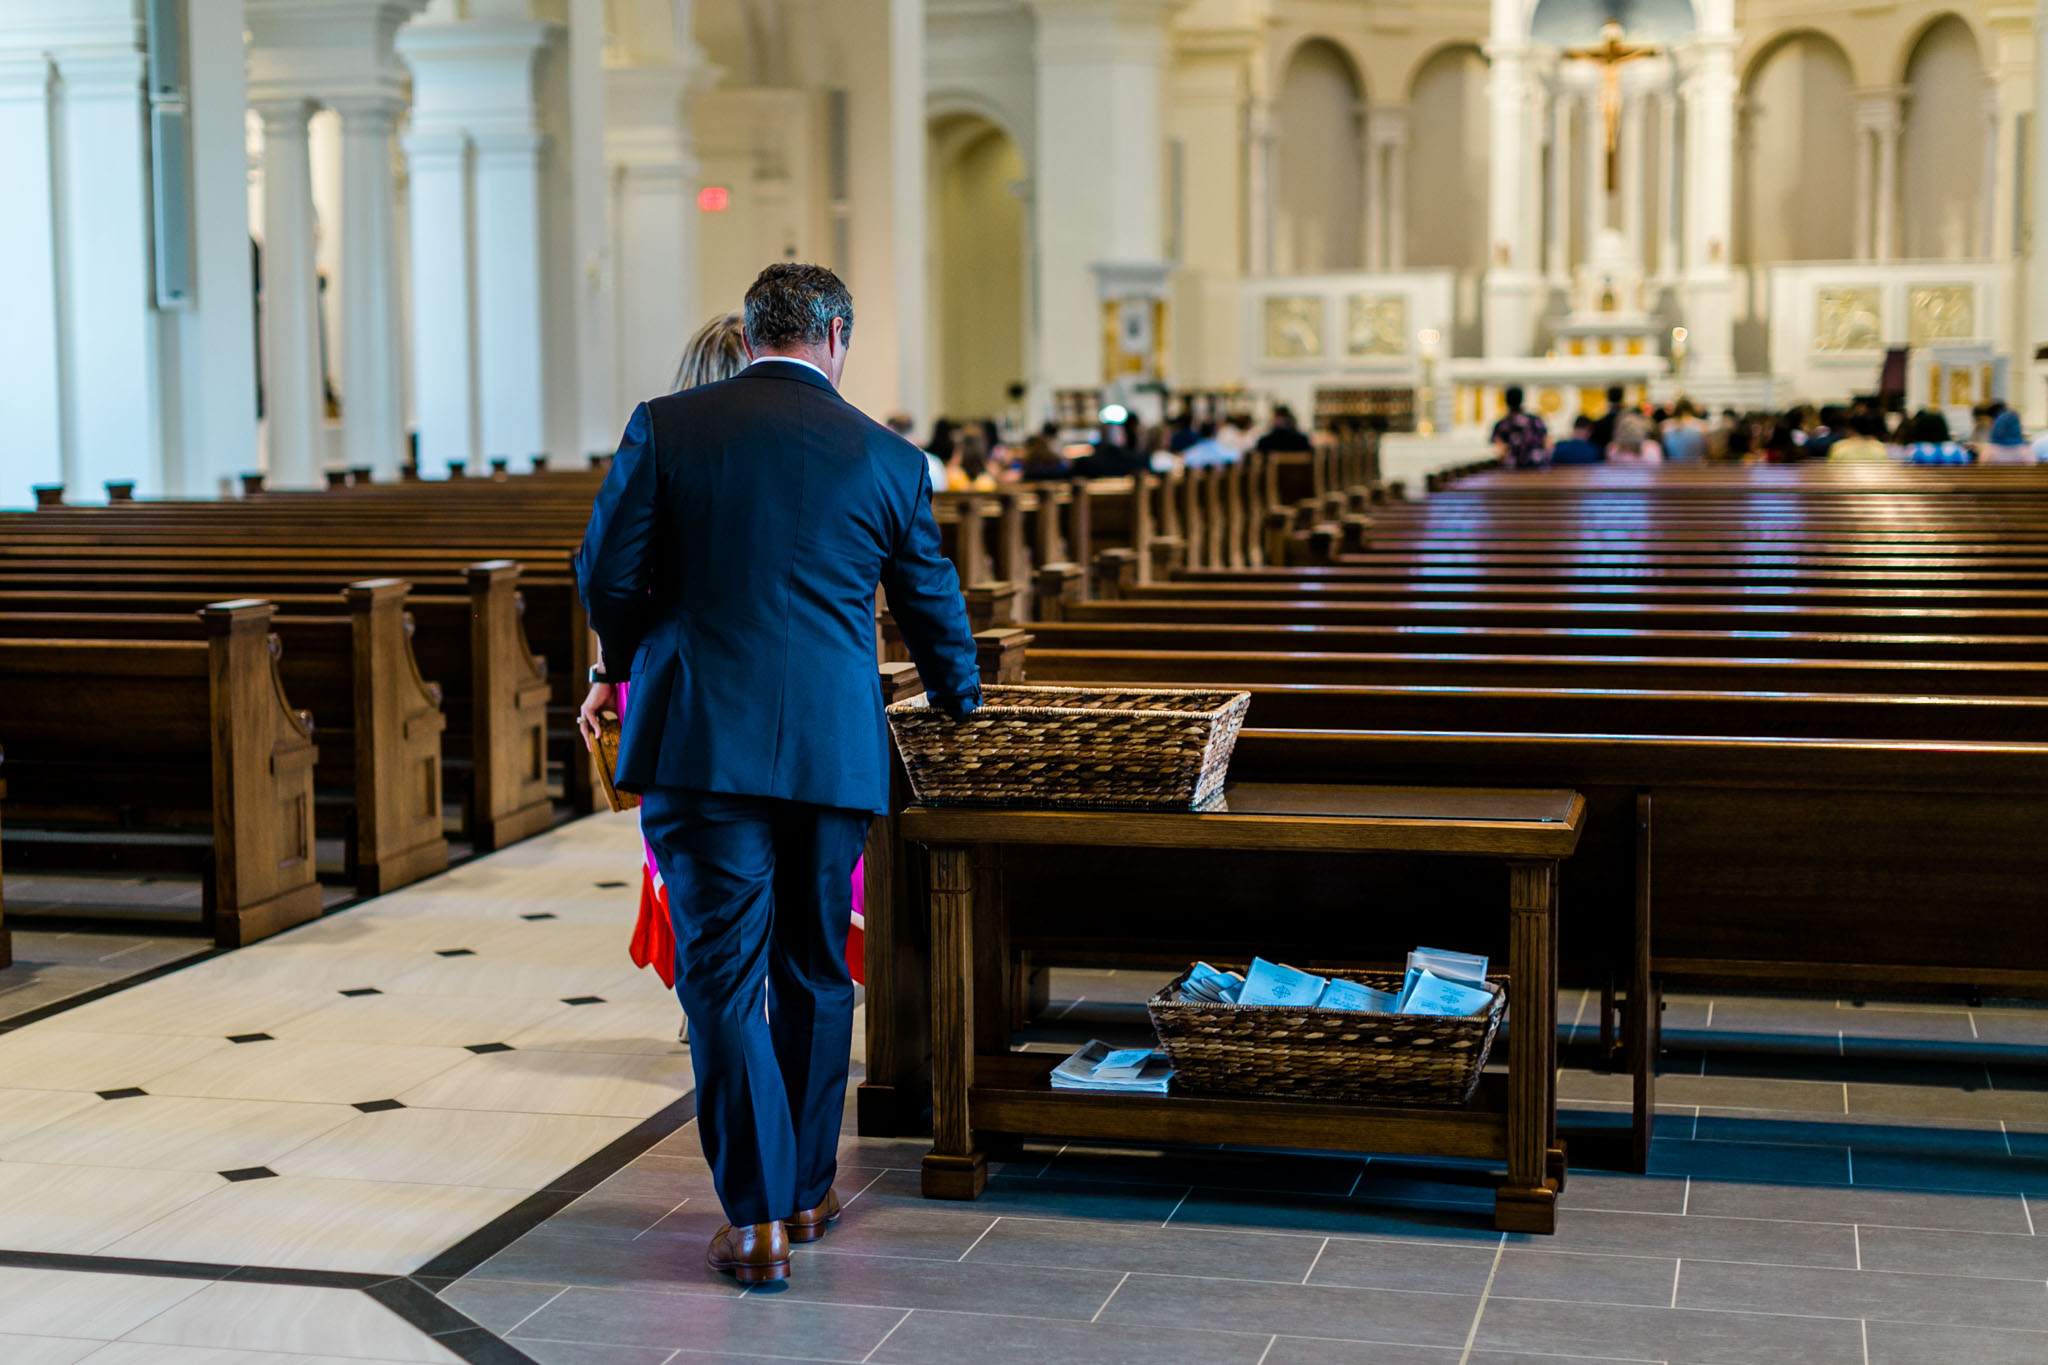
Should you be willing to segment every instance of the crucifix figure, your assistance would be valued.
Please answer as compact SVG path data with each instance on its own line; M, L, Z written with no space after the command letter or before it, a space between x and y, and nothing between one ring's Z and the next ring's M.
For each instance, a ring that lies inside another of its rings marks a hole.
M1565 50L1561 55L1569 59L1584 59L1599 62L1603 66L1602 103L1606 140L1606 187L1610 194L1619 191L1619 169L1618 147L1622 104L1620 80L1622 66L1632 61L1656 55L1659 49L1652 45L1626 43L1622 24L1610 19L1603 27L1599 45Z

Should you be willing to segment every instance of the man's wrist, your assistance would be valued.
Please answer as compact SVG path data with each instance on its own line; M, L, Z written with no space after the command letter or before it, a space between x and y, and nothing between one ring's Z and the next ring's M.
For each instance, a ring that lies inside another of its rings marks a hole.
M605 672L600 666L592 665L588 672L588 681L593 685L615 685L622 680L612 676Z

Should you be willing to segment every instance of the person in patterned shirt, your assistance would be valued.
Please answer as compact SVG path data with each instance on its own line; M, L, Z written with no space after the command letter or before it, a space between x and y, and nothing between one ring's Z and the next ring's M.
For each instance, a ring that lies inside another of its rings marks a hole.
M1546 463L1549 455L1549 437L1546 425L1541 417L1524 410L1524 392L1520 386L1510 386L1502 395L1509 412L1493 428L1491 438L1496 457L1512 468L1536 468Z

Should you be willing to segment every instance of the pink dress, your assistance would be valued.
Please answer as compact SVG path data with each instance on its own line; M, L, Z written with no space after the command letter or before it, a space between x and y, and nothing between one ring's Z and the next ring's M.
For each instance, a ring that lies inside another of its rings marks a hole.
M652 967L667 988L674 989L677 954L666 888L650 846L643 840L642 880L637 919L629 944L630 959L639 967ZM846 950L846 962L853 981L864 984L864 857L857 862L852 874L852 915ZM628 684L617 684L616 699L622 718L627 704Z

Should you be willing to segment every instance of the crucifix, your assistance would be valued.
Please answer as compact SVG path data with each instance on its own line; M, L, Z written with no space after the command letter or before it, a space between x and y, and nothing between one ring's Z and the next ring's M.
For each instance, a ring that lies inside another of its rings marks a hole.
M1564 58L1590 60L1602 64L1602 109L1605 125L1606 147L1606 187L1610 194L1619 190L1619 166L1618 149L1622 102L1620 79L1622 65L1658 54L1659 49L1652 45L1625 43L1623 26L1617 21L1610 20L1603 26L1600 43L1594 46L1568 49L1561 53Z

